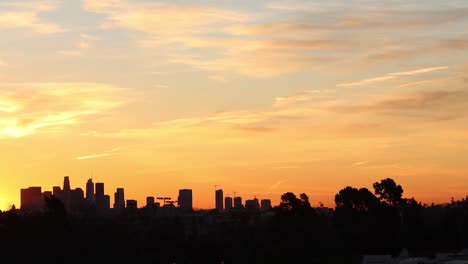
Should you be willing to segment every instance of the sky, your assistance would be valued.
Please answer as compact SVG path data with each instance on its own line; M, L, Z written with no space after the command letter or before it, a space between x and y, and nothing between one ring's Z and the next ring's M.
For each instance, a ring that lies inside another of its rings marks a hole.
M20 188L41 185L44 191L63 185L63 176L69 176L72 188L85 188L86 179L105 183L105 192L111 196L111 205L116 187L125 187L125 199L136 199L142 207L147 196L166 196L176 200L179 189L192 188L194 208L214 208L214 190L219 187L228 195L251 199L271 199L274 205L279 203L281 194L287 192L306 193L314 207L320 203L333 208L335 193L347 186L372 188L372 183L390 177L403 186L404 196L425 203L441 203L466 197L468 188L468 2L464 0L406 0L382 1L360 0L281 0L125 1L121 0L13 1L1 0L0 6L0 210L20 203Z

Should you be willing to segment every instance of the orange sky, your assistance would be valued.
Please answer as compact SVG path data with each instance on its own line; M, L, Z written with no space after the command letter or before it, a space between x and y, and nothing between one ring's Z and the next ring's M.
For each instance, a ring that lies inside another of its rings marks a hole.
M45 191L62 184L64 176L70 176L72 188L84 188L88 178L105 183L105 190L112 200L116 187L125 187L126 199L135 199L144 206L146 196L168 196L176 199L179 189L192 188L195 208L214 208L214 184L230 195L236 194L244 199L267 198L277 205L282 192L307 193L315 207L320 202L334 207L334 195L345 186L372 188L373 182L390 177L403 186L405 195L426 203L447 201L468 195L468 63L468 20L468 4L460 1L422 0L392 3L360 0L328 2L299 0L269 1L160 1L86 0L82 1L1 1L0 6L0 196L0 210L14 204L19 207L20 188L41 185Z

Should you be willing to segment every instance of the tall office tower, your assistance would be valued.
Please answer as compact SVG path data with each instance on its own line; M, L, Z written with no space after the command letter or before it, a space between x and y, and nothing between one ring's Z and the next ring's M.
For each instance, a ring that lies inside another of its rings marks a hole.
M272 208L271 201L270 199L262 199L260 203L260 209L263 210L270 210Z
M84 209L85 202L84 193L82 189L80 188L76 188L73 190L71 190L70 195L70 208L72 211Z
M88 179L87 183L86 184L86 200L89 206L95 203L94 185L92 179Z
M97 196L102 196L100 197L104 196L104 183L100 182L96 183L95 184L95 198L97 198Z
M54 197L60 200L62 199L62 191L60 187L58 186L53 186L53 193Z
M108 204L111 202L107 201L111 199L110 198L106 198L106 196L104 193L104 183L99 182L101 183L95 183L95 192L96 190L95 196L95 200L96 208L99 209L104 209L109 208Z
M110 196L108 195L104 195L103 204L102 208L107 209L111 208L110 207Z
M117 188L117 189L114 195L114 208L118 209L119 208L125 208L124 188Z
M246 200L245 204L245 208L251 210L257 210L261 207L260 206L259 202L257 198L255 198L251 200Z
M187 210L191 210L193 207L192 190L190 189L181 189L180 191L179 189L178 204L181 209Z
M69 192L71 191L70 184L69 176L65 176L64 178L63 191L65 192Z
M126 200L126 207L130 209L137 209L137 201L135 200Z
M44 200L42 194L41 187L28 187L30 188L20 190L21 200L21 206L20 208L24 210L40 210L44 205Z
M153 196L150 196L146 197L146 205L148 208L152 208L155 204L155 198Z
M69 177L65 175L64 180L62 192L62 196L61 199L64 204L65 208L68 210L70 210L70 201L71 191Z
M223 204L223 190L221 189L219 189L215 191L215 204L216 210L221 211L222 211L224 207Z
M242 198L240 197L234 197L234 208L238 209L242 209L243 207L242 202Z
M224 202L226 211L227 210L231 210L233 207L233 201L232 197L225 197Z

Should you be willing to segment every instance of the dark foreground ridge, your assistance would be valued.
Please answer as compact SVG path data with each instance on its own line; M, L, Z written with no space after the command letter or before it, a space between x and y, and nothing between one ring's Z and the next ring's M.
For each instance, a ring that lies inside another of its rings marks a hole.
M468 259L468 255L454 255L468 246L468 199L455 200L443 205L427 205L419 203L414 199L402 198L403 188L388 178L374 184L374 193L365 188L345 187L335 195L336 208L312 207L306 194L296 195L290 192L283 194L279 205L267 210L239 208L228 210L185 210L170 204L160 207L124 208L102 212L91 207L79 213L67 211L63 202L52 195L46 198L43 210L31 212L13 208L0 214L0 251L4 260L10 258L23 261L38 261L45 259L78 262L103 261L107 263L127 261L131 263L337 263L403 263L401 253L406 251L405 258L418 257L426 259L416 263L444 263L439 253L444 253L444 261ZM385 255L390 262L371 262L369 255Z

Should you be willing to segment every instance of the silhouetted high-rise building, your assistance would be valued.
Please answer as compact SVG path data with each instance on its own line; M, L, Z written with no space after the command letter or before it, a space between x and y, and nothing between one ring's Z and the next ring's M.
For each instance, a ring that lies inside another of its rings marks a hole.
M54 197L60 200L62 199L62 191L60 187L58 186L53 186L53 193Z
M124 188L117 188L117 189L114 195L114 208L125 208Z
M270 210L272 208L271 201L270 199L261 199L260 204L260 209L263 210Z
M105 209L109 209L110 207L110 196L108 195L104 195L102 206L101 208Z
M28 187L30 188L22 189L20 190L21 200L21 209L26 210L37 210L41 209L44 205L44 199L41 191L41 187Z
M192 190L190 189L181 189L180 191L179 189L178 204L181 209L187 210L191 210L193 207Z
M233 207L233 201L232 197L225 197L224 200L225 210L231 210Z
M79 210L84 209L85 203L84 192L81 188L77 188L73 190L72 190L70 194L70 209L73 210Z
M104 183L100 182L97 182L95 185L95 197L98 196L104 196Z
M149 208L154 206L155 202L155 198L153 196L150 196L146 197L146 206Z
M96 208L99 209L106 209L110 208L110 199L109 195L105 195L104 192L104 183L100 182L95 184L95 192L96 190L95 196L95 200Z
M71 191L69 176L65 176L64 178L63 191L69 191L67 192Z
M242 209L243 208L242 199L241 197L234 197L234 208L238 209Z
M245 208L251 210L257 210L261 207L260 206L259 202L257 198L255 198L251 200L246 200L245 204Z
M64 204L65 208L68 210L70 210L71 200L70 202L71 196L71 192L69 176L64 176L64 180L63 184L62 195L61 199Z
M92 180L93 179L88 179L87 183L86 184L86 200L88 204L88 205L92 205L95 204L94 184Z
M222 211L224 207L223 204L223 190L221 189L219 189L215 191L215 204L216 210L221 211Z
M137 201L135 200L126 200L126 207L130 209L137 209Z

